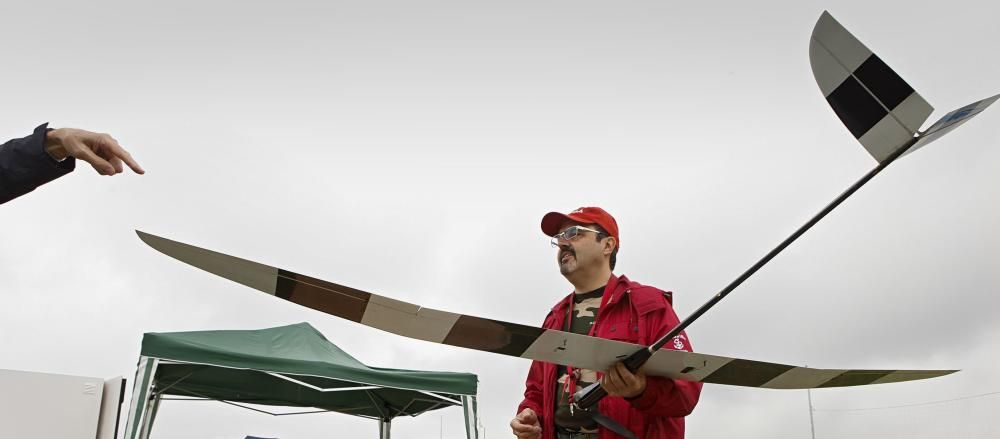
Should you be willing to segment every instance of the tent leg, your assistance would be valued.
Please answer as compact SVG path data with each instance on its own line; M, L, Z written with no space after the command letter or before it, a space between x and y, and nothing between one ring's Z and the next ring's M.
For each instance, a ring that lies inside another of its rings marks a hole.
M148 414L145 423L143 431L141 433L141 439L149 439L154 422L160 405L162 394L157 393L150 401L147 411Z
M379 424L380 439L390 439L391 419L380 419Z
M466 435L467 439L478 439L478 426L479 422L477 410L477 400L475 396L463 396L461 397L465 420Z
M150 419L150 415L154 406L155 400L153 397L147 399L144 410L145 416L140 426L138 433L138 439L148 439L149 434L151 425Z
M135 439L139 438L147 420L145 419L148 414L147 410L151 398L149 394L153 384L153 380L159 360L155 358L151 358L143 356L140 359L136 374L136 378L133 382L133 394L129 408L129 415L126 426L124 439Z

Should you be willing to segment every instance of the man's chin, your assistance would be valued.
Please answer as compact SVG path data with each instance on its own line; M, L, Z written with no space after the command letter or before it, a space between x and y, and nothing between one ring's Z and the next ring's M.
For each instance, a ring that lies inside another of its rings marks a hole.
M566 263L564 264L560 264L560 266L559 266L561 274L565 276L570 274L574 272L576 268L577 268L575 264Z

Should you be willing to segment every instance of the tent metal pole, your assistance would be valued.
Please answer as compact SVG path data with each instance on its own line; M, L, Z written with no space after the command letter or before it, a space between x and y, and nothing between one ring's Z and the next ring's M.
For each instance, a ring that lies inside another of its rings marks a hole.
M163 393L157 392L154 399L151 413L150 414L148 432L147 430L146 439L148 439L151 435L151 431L152 429L159 411Z
M133 394L129 408L129 416L127 421L124 439L136 439L142 436L148 414L147 410L151 397L149 393L153 385L153 380L159 360L155 358L141 356L137 369L136 378L133 382Z
M391 419L386 419L384 418L379 420L379 427L380 439L390 439Z
M140 433L140 439L149 439L156 412L158 410L160 399L160 394L156 394L148 399L145 411L146 415Z
M810 389L806 389L807 391L807 395L809 407L809 415L811 431L811 439L815 439L815 434L814 421L813 417L814 409L811 400L811 393Z
M469 396L463 395L461 397L466 430L466 439L478 439L478 427L479 422L477 410L477 400L475 396Z

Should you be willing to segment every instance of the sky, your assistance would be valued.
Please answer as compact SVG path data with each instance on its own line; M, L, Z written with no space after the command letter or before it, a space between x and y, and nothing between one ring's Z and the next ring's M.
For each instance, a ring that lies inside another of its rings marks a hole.
M41 123L112 133L148 173L101 178L83 163L75 172L0 208L0 368L105 377L134 375L143 332L261 328L307 321L366 364L383 367L472 372L479 376L480 415L487 437L505 437L523 390L526 360L402 338L290 304L179 263L143 245L135 229L434 308L537 326L570 286L558 273L554 251L538 228L544 213L597 204L615 215L622 231L617 273L674 293L676 314L686 317L875 165L822 99L808 64L809 35L821 12L826 9L936 107L927 125L953 109L1000 92L996 6L984 1L953 4L918 1L608 2L592 1L136 2L5 2L0 5L4 139L25 136ZM812 392L815 437L997 437L1000 395L905 408L837 411L916 404L998 391L1000 280L1000 110L993 107L944 138L896 162L687 330L696 352L821 368L962 369L958 374L926 381ZM333 414L275 418L212 402L165 402L152 437L242 438L247 435L284 438L377 437L376 421ZM809 437L807 393L706 385L697 408L687 419L688 437ZM463 438L461 409L452 408L394 422L395 438Z

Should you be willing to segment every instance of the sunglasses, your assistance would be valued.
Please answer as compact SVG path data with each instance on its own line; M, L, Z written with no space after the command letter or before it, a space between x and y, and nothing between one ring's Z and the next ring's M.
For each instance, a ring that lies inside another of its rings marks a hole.
M607 235L600 231L581 226L573 226L551 237L550 242L553 247L558 247L561 241L571 241L580 235L581 231L587 231L596 233L599 235Z

